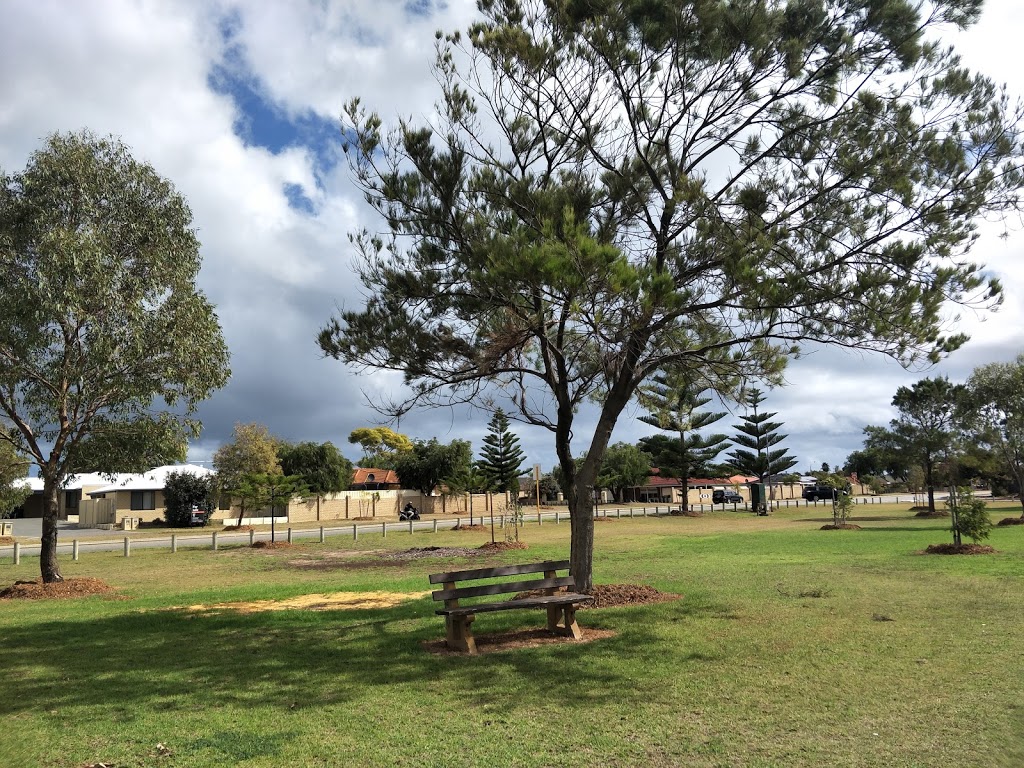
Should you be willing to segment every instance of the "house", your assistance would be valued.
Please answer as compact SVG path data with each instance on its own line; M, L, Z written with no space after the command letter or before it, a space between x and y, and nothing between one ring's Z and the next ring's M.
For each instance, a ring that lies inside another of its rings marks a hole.
M113 475L98 473L84 473L70 476L64 485L58 492L58 519L67 519L79 514L80 502L94 489L109 484ZM43 478L31 477L24 480L32 492L20 508L20 516L26 518L43 518L43 497L44 487Z
M183 464L157 467L144 473L129 473L107 476L107 484L88 490L89 499L98 502L102 500L109 503L99 505L103 510L97 517L113 518L102 522L118 524L126 518L138 518L144 520L151 520L165 517L166 511L163 491L168 476L172 473L186 473L198 476L209 476L215 473L211 470L197 465Z
M398 476L395 470L374 468L355 468L353 475L353 479L349 489L354 490L398 490L402 487Z

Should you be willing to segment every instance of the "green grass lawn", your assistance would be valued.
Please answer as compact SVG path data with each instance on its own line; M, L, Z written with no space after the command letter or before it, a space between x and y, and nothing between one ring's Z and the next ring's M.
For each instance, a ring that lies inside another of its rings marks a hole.
M462 567L566 557L569 525L528 525L521 534L531 548L478 559L388 560L379 554L426 546L479 546L488 536L479 532L343 537L271 552L237 548L121 553L85 553L79 563L62 558L64 576L99 576L131 600L0 601L0 766L189 766L1024 766L1024 526L993 529L995 555L947 557L920 555L926 544L951 541L947 521L915 519L904 509L880 505L854 510L861 531L819 531L830 519L825 508L783 510L767 518L721 511L698 518L627 519L596 524L596 583L643 583L684 597L662 604L580 611L580 627L613 630L616 636L581 645L569 642L471 657L433 656L421 644L443 637L443 622L426 596L389 608L338 611L190 612L181 606L339 591L424 592L428 573ZM477 617L475 633L542 626L543 613L516 611ZM20 566L0 563L0 586L37 575L38 560L24 557Z

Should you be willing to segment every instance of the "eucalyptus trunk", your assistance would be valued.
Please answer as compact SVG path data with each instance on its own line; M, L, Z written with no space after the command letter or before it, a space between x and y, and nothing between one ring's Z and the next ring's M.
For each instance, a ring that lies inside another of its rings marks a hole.
M59 568L57 557L57 541L58 533L57 522L59 515L59 489L56 483L50 479L44 479L42 530L40 544L40 566L41 576L44 583L56 583L64 580Z

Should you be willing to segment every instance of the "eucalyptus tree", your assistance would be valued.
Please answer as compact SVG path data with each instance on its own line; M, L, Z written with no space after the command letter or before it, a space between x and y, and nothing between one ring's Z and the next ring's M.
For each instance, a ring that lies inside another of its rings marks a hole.
M327 354L364 368L401 371L409 389L381 408L397 417L417 405L512 402L519 418L551 431L571 516L571 563L577 585L586 590L592 583L593 531L588 498L616 423L644 380L671 366L702 373L714 389L721 377L773 375L801 344L816 342L879 351L907 363L937 359L961 345L965 336L945 330L945 302L995 303L1001 288L966 258L979 216L1001 214L1016 206L1021 182L1020 109L989 80L965 70L953 51L936 42L937 30L971 25L981 12L978 1L752 0L734 3L667 0L482 0L469 33L438 34L436 72L441 95L431 123L400 120L392 129L353 99L346 108L345 147L355 179L383 223L352 235L367 305L341 312L323 328L318 341ZM582 406L596 403L593 428L577 427Z
M9 175L0 170L0 420L0 435L37 465L44 487L40 567L44 583L63 580L56 559L58 495L95 428L90 461L102 465L97 451L106 432L131 433L143 454L153 447L179 444L199 431L193 416L198 403L227 382L229 356L214 308L195 284L201 258L189 207L172 185L147 164L136 161L122 142L82 132L53 135L31 156L24 172Z
M30 486L25 480L27 476L30 463L25 457L17 452L11 442L0 440L0 519L6 518L18 508L31 494Z
M277 443L277 453L283 474L287 476L299 476L306 489L306 496L316 498L317 510L317 519L319 519L321 500L327 495L347 490L353 479L353 464L330 442L319 444L307 441L294 444L283 442Z

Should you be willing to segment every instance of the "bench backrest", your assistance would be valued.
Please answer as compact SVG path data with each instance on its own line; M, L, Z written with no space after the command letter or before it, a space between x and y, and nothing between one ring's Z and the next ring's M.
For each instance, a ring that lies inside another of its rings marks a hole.
M446 607L458 607L458 599L535 590L543 590L551 594L556 589L564 587L571 589L575 586L573 576L556 577L556 571L568 571L570 561L564 560L449 572L429 575L430 584L444 584L443 589L432 592L432 598L437 601L445 601ZM501 582L474 586L457 587L456 583L542 572L543 577Z

